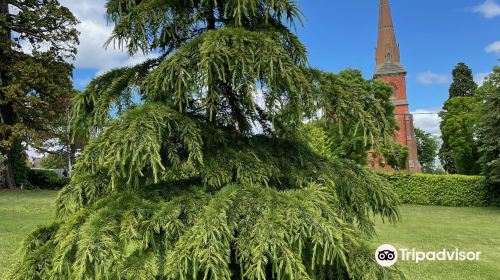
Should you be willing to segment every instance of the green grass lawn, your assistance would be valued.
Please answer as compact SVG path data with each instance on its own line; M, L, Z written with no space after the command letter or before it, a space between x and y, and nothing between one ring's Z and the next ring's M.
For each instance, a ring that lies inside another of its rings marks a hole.
M500 279L500 208L460 208L405 205L401 208L403 220L396 225L384 224L377 220L378 237L373 241L374 247L386 243L392 244L397 248L413 248L424 251L460 248L461 250L482 251L480 262L423 262L418 264L407 262L399 262L398 266L404 271L408 279L451 279L455 280L468 279ZM25 235L38 225L49 223L53 216L53 205L57 192L53 191L20 191L12 192L0 191L0 279L8 271L14 261L14 254Z
M417 264L413 262L398 262L398 267L403 270L409 279L452 279L456 280L491 279L500 279L500 208L462 208L427 206L405 205L401 209L403 220L395 225L377 223L378 237L373 241L375 248L382 244L390 244L398 248L414 248L420 251L439 251L444 249L451 250L457 248L464 251L481 251L480 261L476 262L464 261L421 262Z
M49 223L53 217L54 209L53 205L57 195L57 191L0 191L0 279L4 279L6 272L10 270L11 266L15 260L15 253L24 237L38 225Z

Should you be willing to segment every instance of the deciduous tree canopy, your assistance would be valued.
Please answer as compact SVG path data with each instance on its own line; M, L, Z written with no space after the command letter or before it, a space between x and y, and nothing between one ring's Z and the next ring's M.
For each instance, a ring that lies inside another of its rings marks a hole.
M58 116L63 115L65 98L69 98L71 91L71 78L72 66L64 61L75 55L78 34L75 28L76 20L68 9L59 5L57 0L29 0L25 1L9 0L0 0L0 133L0 149L8 156L7 167L7 186L12 188L16 185L14 174L15 169L23 167L13 166L12 158L20 156L12 154L11 147L29 139L53 137L47 134L59 119Z
M438 148L438 143L436 137L432 136L431 134L424 131L418 128L415 128L415 133L417 145L417 149L419 161L421 163L423 171L426 173L431 173L435 171L435 164Z
M489 182L498 186L500 186L500 67L496 66L483 85L479 88L478 93L479 97L482 101L481 117L479 123L479 152L481 155L480 162L482 169L482 174L487 176Z
M481 105L474 93L477 87L472 77L472 72L465 64L459 63L453 71L453 82L450 88L450 97L444 104L443 110L440 114L442 121L440 125L443 142L439 152L439 156L445 170L453 174L478 175L480 171L478 160L479 159L477 137L477 130L478 110Z

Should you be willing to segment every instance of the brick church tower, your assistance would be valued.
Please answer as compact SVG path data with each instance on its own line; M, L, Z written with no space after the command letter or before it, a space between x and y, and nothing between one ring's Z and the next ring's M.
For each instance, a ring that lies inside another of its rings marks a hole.
M395 107L395 113L400 129L394 133L397 143L409 147L409 154L406 171L412 173L417 172L421 172L421 167L418 159L413 122L413 117L409 112L409 105L406 94L406 71L400 62L400 50L396 38L390 9L389 0L380 0L380 7L378 37L378 44L376 50L376 71L374 77L376 79L382 80L388 83L393 87L394 93L391 99ZM388 171L393 171L390 166L384 167L380 166L379 162L375 163L372 159L372 166L377 169L384 169Z

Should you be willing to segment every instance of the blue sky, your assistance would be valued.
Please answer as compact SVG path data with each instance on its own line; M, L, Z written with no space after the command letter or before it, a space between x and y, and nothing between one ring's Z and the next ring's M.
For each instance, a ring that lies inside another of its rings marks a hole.
M461 60L472 68L478 82L496 65L500 64L500 0L391 0L393 18L401 51L402 63L408 71L408 98L412 112L421 113L438 112L447 98L452 68ZM329 71L337 72L346 68L354 68L362 70L366 78L371 78L375 65L374 55L377 37L378 9L379 0L352 0L297 0L305 16L305 26L297 28L298 35L307 47L310 66ZM145 57L129 58L126 53L111 49L105 50L101 47L109 35L112 27L106 25L104 14L104 0L83 1L75 0L61 0L62 4L68 6L80 20L81 43L75 64L74 83L76 88L83 89L90 80L96 75L112 68L137 63ZM439 119L437 115L418 114L414 116L416 125L434 134L439 134Z

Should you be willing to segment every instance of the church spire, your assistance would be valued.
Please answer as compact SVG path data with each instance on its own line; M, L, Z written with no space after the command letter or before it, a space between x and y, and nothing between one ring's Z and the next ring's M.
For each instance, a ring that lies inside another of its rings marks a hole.
M376 60L377 68L376 75L394 74L405 73L406 72L400 63L400 50L396 39L394 26L393 24L389 0L380 0L378 42L376 52Z

